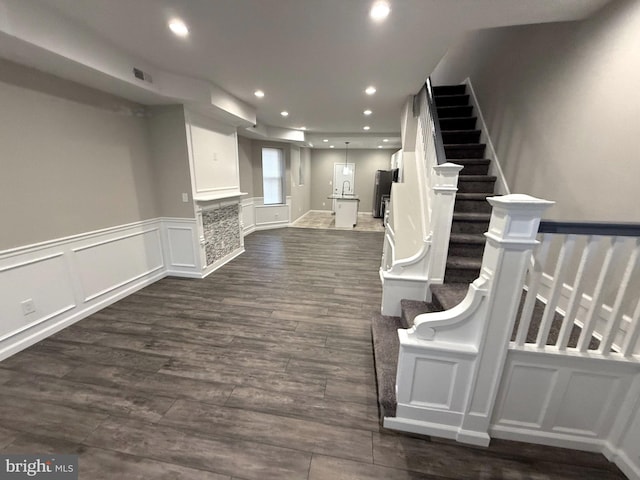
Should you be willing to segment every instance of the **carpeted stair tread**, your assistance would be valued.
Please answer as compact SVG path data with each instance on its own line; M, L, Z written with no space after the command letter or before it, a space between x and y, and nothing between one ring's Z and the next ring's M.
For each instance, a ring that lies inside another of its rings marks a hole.
M431 289L434 306L442 309L443 310L448 310L458 305L463 300L467 293L469 284L463 283L448 283L450 284L436 285L431 285Z
M401 301L402 323L407 326L403 328L409 328L413 326L415 317L421 314L435 312L441 310L433 304L421 301L404 299Z
M474 158L470 159L459 159L451 160L451 163L454 163L463 166L463 168L459 174L460 176L473 175L487 175L489 170L490 162L492 162L488 159L481 159Z
M453 85L449 85L433 86L433 92L436 97L445 95L449 95L464 94L466 91L466 84L457 84Z
M477 117L467 116L460 117L456 117L444 118L439 119L441 130L443 132L454 130L469 129L475 129L476 125Z
M484 234L475 234L455 233L451 233L450 238L450 243L460 243L480 245L484 245L486 240Z
M466 200L470 201L471 200L486 201L486 197L487 198L494 195L491 193L457 193L456 198L456 200Z
M380 418L389 417L395 417L397 404L395 389L398 357L399 353L399 340L397 334L398 328L403 328L401 317L390 317L375 313L372 319L372 336L374 355L374 362L377 385L378 399Z
M481 158L483 159L486 147L486 144L480 143L456 143L454 144L444 144L445 155L447 159Z
M481 132L480 130L468 129L463 130L447 130L441 132L444 144L450 145L463 144L478 144L480 140Z
M469 106L451 106L447 107L437 107L437 111L438 117L442 119L447 118L470 117L472 114L473 107Z
M449 256L447 260L447 267L459 269L474 269L472 270L480 269L482 265L482 259L475 258L471 257L467 257Z
M469 94L455 94L453 95L436 95L435 100L436 106L440 107L445 106L464 106L468 105L469 99Z
M487 192L480 193L457 193L454 206L454 211L459 212L491 213L492 207L486 199L490 196L493 196L493 193Z
M459 213L454 212L453 217L454 221L479 222L489 222L491 216L490 214L482 213L469 212Z

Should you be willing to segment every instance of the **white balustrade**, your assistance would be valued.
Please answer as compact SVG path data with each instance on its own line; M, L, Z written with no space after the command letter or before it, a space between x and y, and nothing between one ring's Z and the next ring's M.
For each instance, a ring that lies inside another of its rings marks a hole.
M574 354L630 357L638 353L638 339L640 335L640 301L638 287L640 283L640 269L637 264L640 257L640 238L583 234L546 234L540 235L541 243L533 253L526 279L525 287L527 294L521 312L513 347L522 349L532 347L552 353L562 353L570 350ZM532 325L532 316L537 303L539 310L544 308L541 318L536 318L536 323ZM527 334L535 335L535 342L527 343ZM555 341L549 333L553 330L558 333ZM575 328L581 329L576 341ZM555 248L556 254L550 257L550 251ZM596 343L598 348L591 348Z

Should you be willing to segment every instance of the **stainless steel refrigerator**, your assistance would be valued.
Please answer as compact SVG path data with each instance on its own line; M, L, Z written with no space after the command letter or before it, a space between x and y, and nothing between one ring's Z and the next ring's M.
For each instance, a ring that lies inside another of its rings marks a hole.
M384 199L390 195L391 187L393 179L393 170L378 170L375 174L374 185L373 208L373 218L382 218L384 213Z

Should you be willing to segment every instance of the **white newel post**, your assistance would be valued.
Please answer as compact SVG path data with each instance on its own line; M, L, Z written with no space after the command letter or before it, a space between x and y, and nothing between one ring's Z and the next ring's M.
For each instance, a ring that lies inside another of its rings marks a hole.
M433 180L434 204L432 210L432 223L433 227L432 250L428 271L428 279L430 284L442 284L444 280L453 215L459 173L463 166L449 162L433 167L435 176Z
M532 251L537 242L536 237L541 216L544 210L554 203L525 195L514 194L500 197L493 197L488 199L493 208L489 229L485 235L487 239L480 276L488 281L487 309L479 340L478 351L461 426L458 432L457 439L462 442L486 446L490 439L488 432L497 393L507 353L509 342L522 292L525 271L530 260Z

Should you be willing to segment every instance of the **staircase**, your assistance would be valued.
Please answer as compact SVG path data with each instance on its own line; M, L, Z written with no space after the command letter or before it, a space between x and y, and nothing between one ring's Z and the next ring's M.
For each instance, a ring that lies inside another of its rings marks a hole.
M434 87L434 93L446 157L449 161L463 166L458 179L458 191L456 197L445 277L445 284L456 283L469 284L479 276L485 240L484 236L490 219L491 208L486 198L493 195L496 177L488 175L490 160L484 158L486 144L479 143L481 131L476 129L476 118L473 114L473 108L469 103L469 96L466 92L466 84Z
M372 335L374 350L376 376L378 391L378 398L380 421L385 417L395 417L397 404L395 390L399 348L399 342L397 334L398 329L406 329L411 327L416 316L425 313L449 310L461 302L466 293L468 285L460 283L447 285L432 286L432 303L410 300L401 300L401 307L402 313L400 317L392 317L375 314L372 320Z
M432 302L401 300L401 317L375 315L372 321L372 330L380 417L394 417L396 413L396 373L398 361L399 345L397 330L410 328L416 316L423 313L449 310L462 301L466 294L469 284L479 276L485 242L484 234L488 229L492 206L485 199L493 195L496 177L488 175L490 160L484 158L486 144L480 143L481 131L476 129L477 118L473 114L473 108L470 104L465 84L434 87L434 94L445 153L448 161L463 166L458 178L458 191L456 195L445 275L444 285L431 285Z

